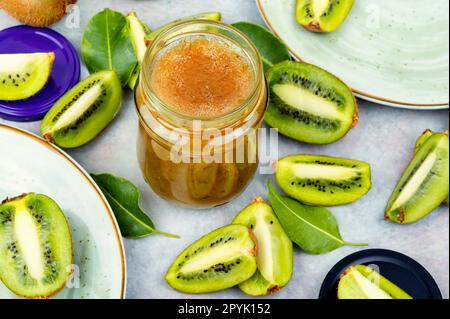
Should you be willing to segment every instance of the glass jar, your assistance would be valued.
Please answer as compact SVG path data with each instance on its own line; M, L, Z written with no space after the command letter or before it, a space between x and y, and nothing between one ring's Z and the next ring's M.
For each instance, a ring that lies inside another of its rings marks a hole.
M222 23L204 20L195 20L181 23L160 34L153 42L147 52L142 65L140 80L135 92L136 109L139 119L139 129L137 150L141 170L146 181L157 194L167 200L193 207L206 208L224 204L243 191L252 179L258 166L258 145L257 130L261 124L268 103L267 90L262 63L257 50L248 38L235 28ZM254 81L249 97L242 103L228 112L210 117L195 117L179 112L159 98L152 87L151 77L156 63L168 48L181 41L190 41L197 38L216 39L228 42L238 48L250 67Z

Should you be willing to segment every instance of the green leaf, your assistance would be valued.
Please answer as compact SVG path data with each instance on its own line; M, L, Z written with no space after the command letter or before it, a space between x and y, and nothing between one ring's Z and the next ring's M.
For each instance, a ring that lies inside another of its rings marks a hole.
M134 52L134 48L130 36L130 32L129 25L125 16L121 13L109 9L105 9L92 18L85 29L83 35L81 50L83 59L90 73L94 73L103 70L108 70L115 69L119 76L122 84L124 87L129 81L136 67L138 62Z
M162 232L156 230L152 221L141 209L139 206L140 193L137 187L127 180L123 178L114 176L110 174L102 174L98 175L90 174L102 191L109 203L117 219L122 235L129 238L138 238L147 236L155 233L167 236L168 237L179 238L178 236Z
M324 208L308 206L302 204L295 200L280 195L275 187L268 180L269 200L283 227L291 240L307 253L316 254L323 254L334 250L343 246L368 246L364 243L353 243L345 242L341 237L336 219L331 212Z
M263 61L264 67L266 71L274 65L287 60L291 60L291 56L287 48L283 42L271 32L264 27L257 24L246 22L238 22L231 25L238 29L248 36L249 38L254 44L258 49L260 54Z

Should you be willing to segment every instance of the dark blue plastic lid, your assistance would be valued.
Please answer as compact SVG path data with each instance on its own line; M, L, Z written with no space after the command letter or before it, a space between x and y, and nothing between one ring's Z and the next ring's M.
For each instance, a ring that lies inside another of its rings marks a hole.
M42 119L55 102L71 88L80 81L80 60L76 50L73 46L64 36L53 30L46 28L36 28L28 26L16 26L0 31L0 54L11 53L55 52L55 60L49 81L41 91L29 99L17 101L0 101L0 117L14 121L32 121Z

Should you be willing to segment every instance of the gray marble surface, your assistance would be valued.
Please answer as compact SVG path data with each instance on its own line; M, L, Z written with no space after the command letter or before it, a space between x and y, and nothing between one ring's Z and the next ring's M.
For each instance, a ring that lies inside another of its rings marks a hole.
M307 153L346 157L362 160L371 163L373 171L373 188L368 195L353 204L331 209L337 217L343 237L350 241L368 241L371 248L387 248L409 255L426 267L436 280L445 298L449 298L449 209L443 206L425 219L413 225L401 226L383 220L383 209L391 192L412 154L415 140L425 128L429 128L438 131L447 130L449 126L449 111L417 111L396 109L359 100L361 122L346 138L330 146L316 146L306 145L284 138L280 140L280 155ZM164 274L177 254L187 245L208 232L230 222L238 211L249 203L253 197L259 195L266 196L266 176L257 176L242 195L227 205L219 208L199 211L180 208L157 197L144 182L137 163L135 144L137 133L137 121L131 93L126 92L123 108L118 117L95 141L83 147L67 152L89 172L111 172L129 179L142 190L142 208L150 213L158 228L182 235L182 239L175 240L156 235L137 240L125 240L128 271L127 298L246 298L237 288L202 296L186 296L171 289L164 281ZM53 27L71 40L79 50L83 28L91 16L104 7L108 7L125 12L135 10L152 29L176 18L204 11L218 10L222 12L226 23L241 20L263 23L254 0L226 0L216 1L194 0L151 0L147 1L115 0L80 0L81 18L79 28L67 28L64 21ZM343 257L359 249L344 247L328 254L318 256L308 255L295 249L295 273L289 285L273 298L316 298L323 280L330 268ZM5 123L38 133L39 122L25 123L8 122L0 119L0 123ZM0 11L0 30L18 23ZM88 74L83 67L83 76Z

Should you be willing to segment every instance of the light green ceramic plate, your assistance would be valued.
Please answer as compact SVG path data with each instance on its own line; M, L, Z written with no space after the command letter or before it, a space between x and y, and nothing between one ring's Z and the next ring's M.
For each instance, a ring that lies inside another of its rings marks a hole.
M424 1L420 0L356 0L353 9L345 22L336 32L328 34L316 34L306 30L295 21L295 8L296 0L256 0L266 23L287 45L295 58L318 65L340 77L352 87L356 95L364 99L391 106L426 109L448 108L449 100L449 0Z
M0 148L1 152L0 161L0 199L16 196L22 193L33 192L45 194L52 198L60 205L68 219L72 231L74 250L74 276L64 290L55 297L73 299L85 298L94 299L124 298L125 290L125 260L123 247L119 230L115 219L110 207L98 188L89 176L78 164L62 151L34 135L24 131L0 124ZM0 299L15 298L0 281Z

